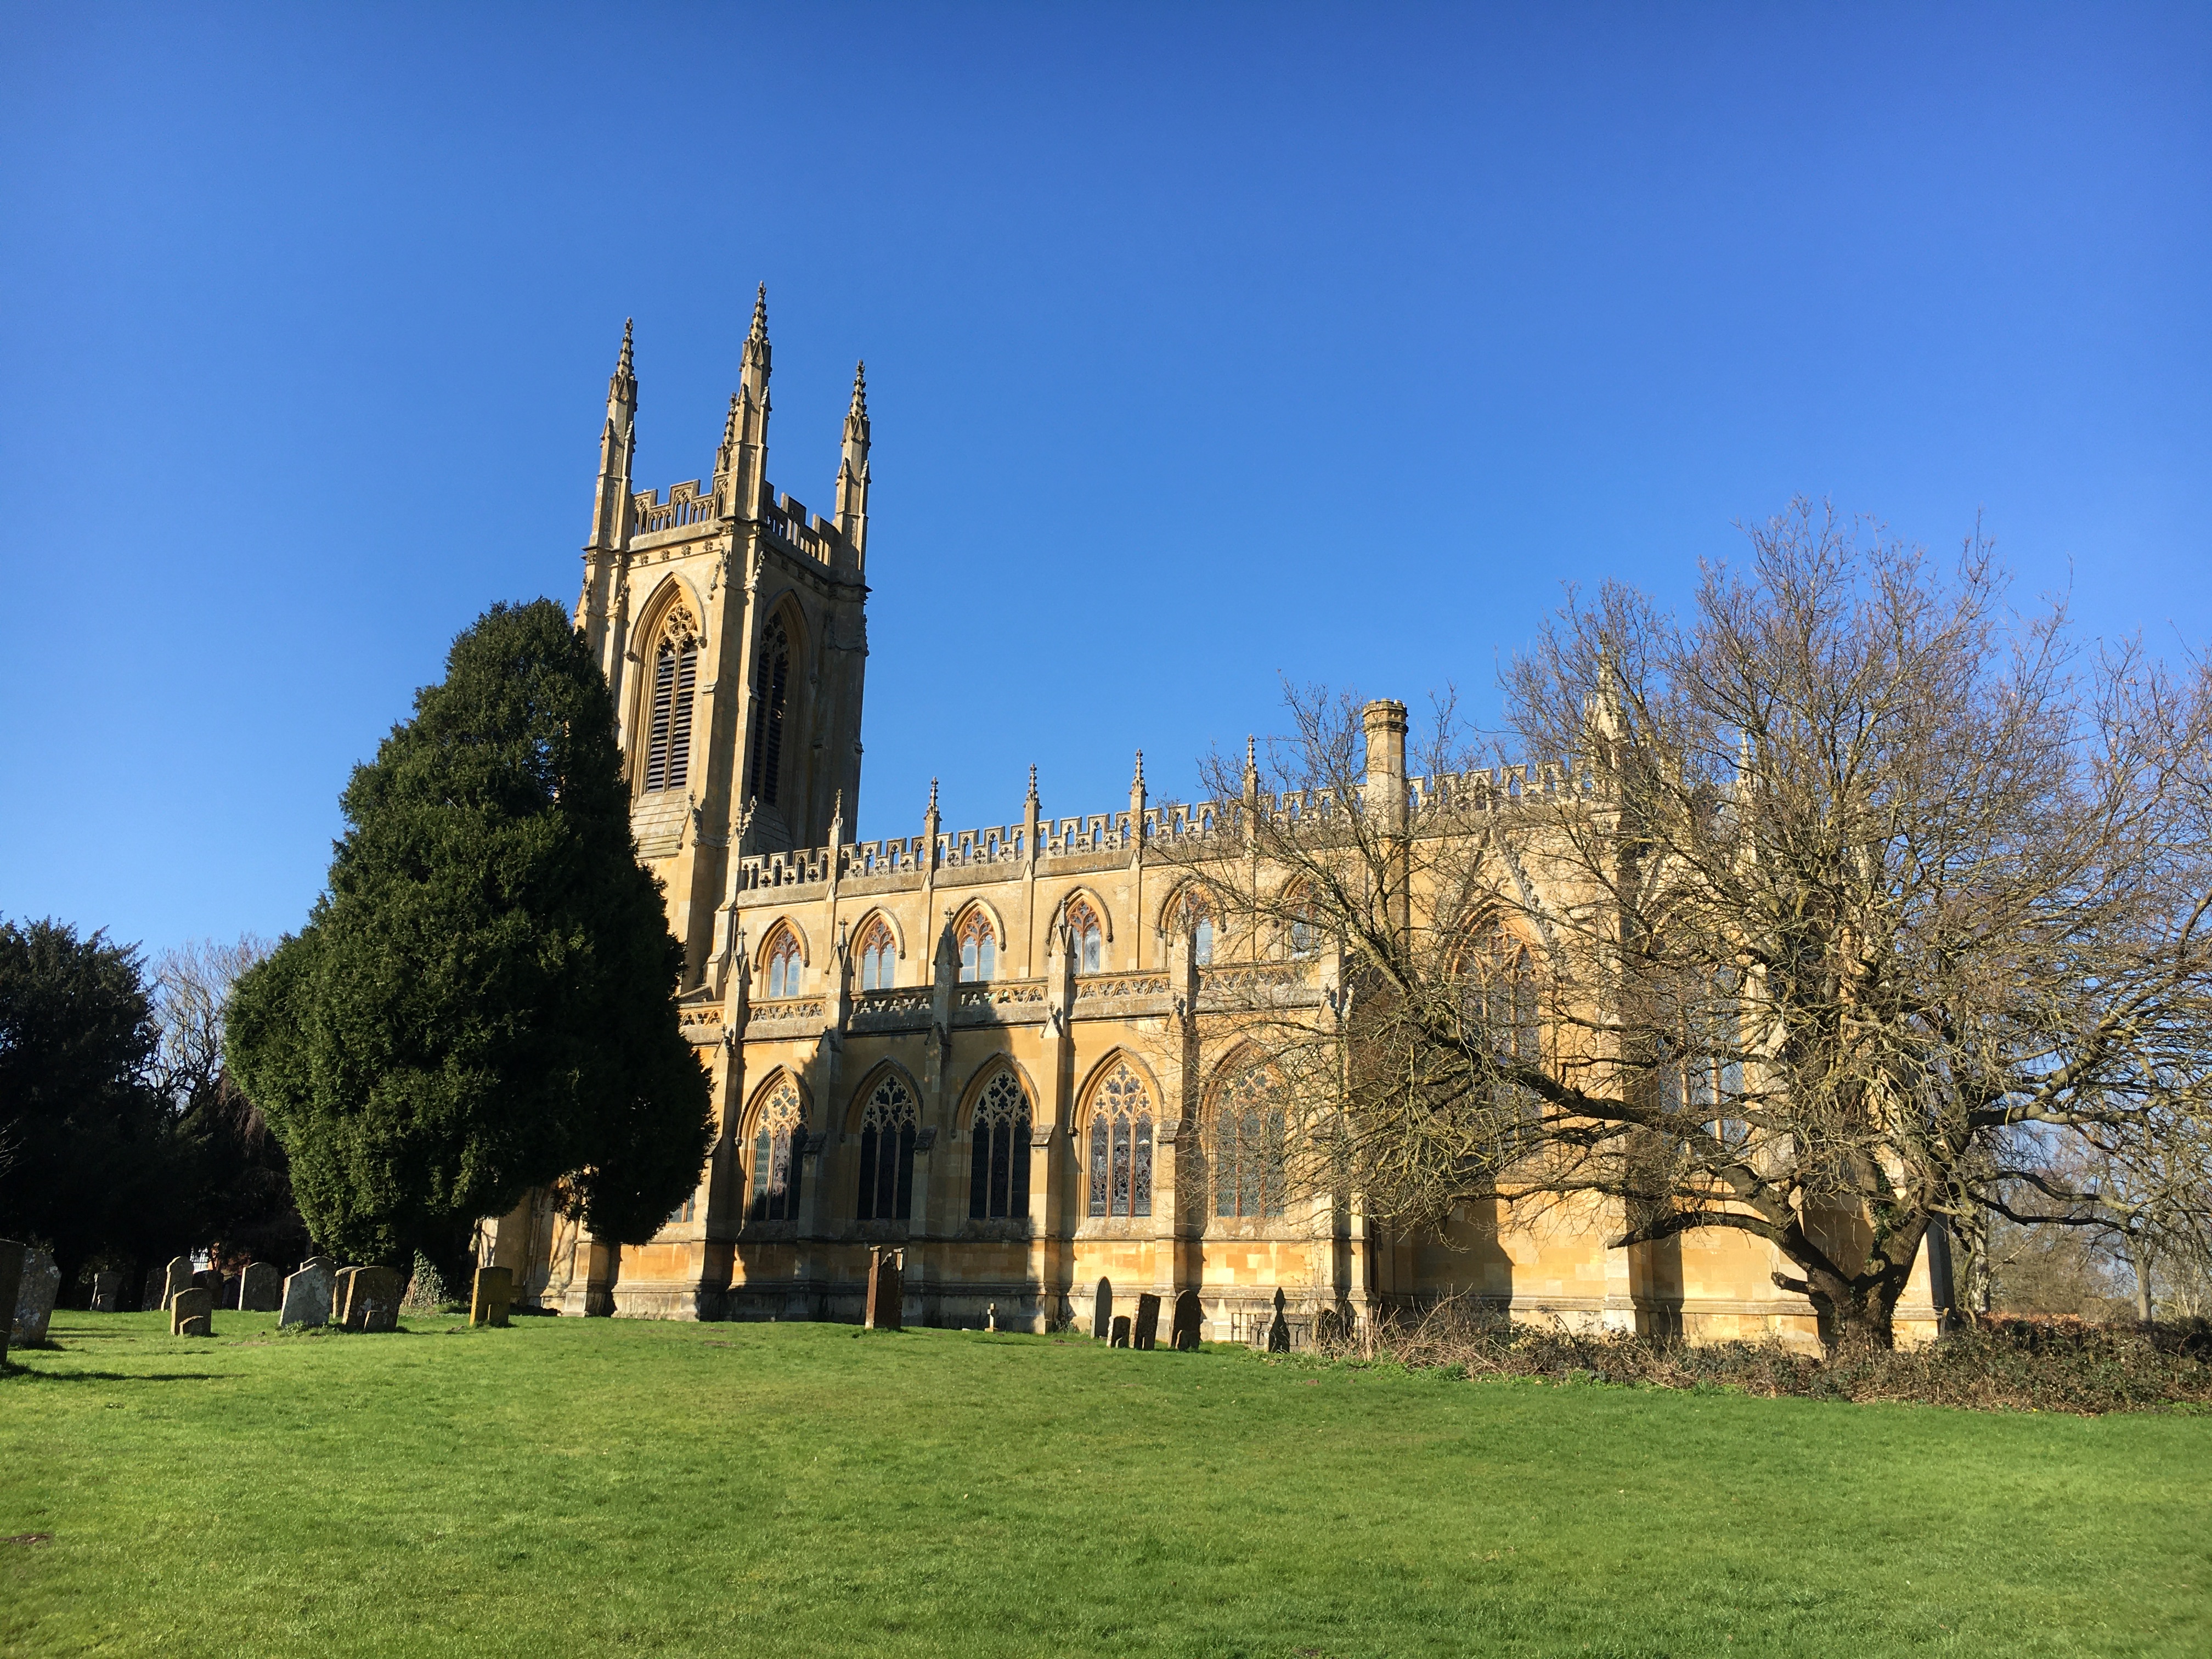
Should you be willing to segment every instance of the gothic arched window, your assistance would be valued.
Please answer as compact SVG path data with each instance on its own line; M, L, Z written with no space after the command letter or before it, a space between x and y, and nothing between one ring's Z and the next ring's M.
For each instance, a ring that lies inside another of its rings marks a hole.
M1012 1071L1002 1069L991 1079L978 1099L972 1127L970 1217L974 1218L1019 1218L1028 1215L1030 1117L1028 1100Z
M995 974L996 939L989 918L981 908L972 908L961 921L957 934L960 953L959 981L965 982L992 980Z
M679 604L670 611L653 654L653 676L643 787L648 792L681 788L686 782L698 652L695 624L688 611Z
M1314 917L1311 891L1301 884L1286 896L1284 907L1286 921L1285 937L1289 953L1293 959L1304 959L1314 955L1317 947L1318 936Z
M799 995L803 972L802 958L798 940L788 927L779 927L768 949L767 997L772 1000Z
M1528 949L1494 927L1473 940L1467 955L1462 1006L1468 1039L1498 1060L1536 1066L1541 1059L1536 976ZM1499 1079L1492 1085L1493 1107L1522 1117L1534 1115L1538 1097L1524 1088Z
M754 738L747 795L769 806L777 804L785 714L790 671L789 636L784 619L780 616L769 621L760 640L755 678Z
M1223 1217L1278 1216L1283 1214L1287 1182L1285 1114L1272 1100L1267 1069L1255 1065L1234 1076L1221 1091L1214 1107L1211 1149L1216 1215Z
M797 1218L800 1186L800 1160L804 1139L803 1114L797 1088L787 1076L779 1081L760 1109L755 1133L750 1218L757 1221L792 1220Z
M912 1097L899 1079L887 1075L871 1094L862 1115L856 1217L862 1220L905 1220L910 1218L917 1114Z
M896 951L895 941L887 926L879 917L872 921L862 935L858 951L860 988L864 991L887 989L892 986Z
M1079 895L1069 901L1066 909L1066 924L1078 971L1089 973L1100 971L1103 957L1103 932L1097 915L1085 899Z
M1185 894L1179 902L1177 911L1179 930L1189 934L1194 960L1197 965L1205 966L1211 964L1215 939L1215 925L1209 904L1199 892L1193 890Z
M1133 1069L1125 1061L1109 1076L1094 1097L1089 1138L1089 1215L1095 1217L1145 1217L1152 1214L1152 1115L1148 1093Z

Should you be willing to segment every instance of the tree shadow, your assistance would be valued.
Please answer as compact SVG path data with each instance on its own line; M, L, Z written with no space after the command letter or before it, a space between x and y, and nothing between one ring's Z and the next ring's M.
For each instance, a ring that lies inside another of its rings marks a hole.
M37 1382L160 1382L198 1380L223 1380L221 1373L118 1373L101 1370L52 1370L19 1365L11 1361L0 1364L0 1378L24 1378Z

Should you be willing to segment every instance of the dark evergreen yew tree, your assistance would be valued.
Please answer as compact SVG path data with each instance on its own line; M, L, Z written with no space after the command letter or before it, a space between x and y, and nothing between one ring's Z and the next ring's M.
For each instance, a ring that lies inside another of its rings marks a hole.
M599 1236L642 1243L695 1187L711 1137L708 1079L680 1030L674 999L682 952L666 928L658 881L636 861L607 684L562 609L545 599L521 606L496 605L454 641L444 682L418 692L415 713L354 775L341 800L349 830L337 847L327 889L303 929L240 979L231 1004L226 1050L230 1071L285 1146L299 1207L318 1243L348 1258L406 1267L416 1249L457 1272L475 1218L509 1210L527 1188L566 1177Z

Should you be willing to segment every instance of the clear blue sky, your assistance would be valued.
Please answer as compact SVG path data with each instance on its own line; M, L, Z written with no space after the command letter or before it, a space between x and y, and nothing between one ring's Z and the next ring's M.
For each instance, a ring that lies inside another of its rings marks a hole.
M2202 7L103 7L0 6L0 542L11 622L0 676L0 914L54 915L149 945L296 927L323 880L341 785L439 667L450 637L495 599L575 598L605 381L625 315L637 322L641 487L707 471L757 281L768 282L775 359L771 477L826 510L853 359L868 359L876 443L863 834L912 832L938 774L949 827L1013 817L1033 759L1048 811L1100 810L1123 798L1135 746L1160 792L1187 791L1197 752L1276 727L1280 674L1416 700L1449 680L1492 711L1496 671L1568 584L1622 576L1670 598L1794 493L1827 496L1938 548L1984 520L2027 597L2069 585L2086 626L2177 647L2212 638L2212 11Z

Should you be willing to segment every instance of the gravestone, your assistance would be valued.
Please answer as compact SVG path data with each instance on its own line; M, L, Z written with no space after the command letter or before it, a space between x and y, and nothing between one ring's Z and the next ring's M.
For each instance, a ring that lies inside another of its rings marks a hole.
M172 1334L177 1336L212 1336L213 1292L196 1286L179 1291L171 1300Z
M352 1295L354 1279L362 1270L359 1267L337 1267L331 1273L331 1297L329 1322L344 1328L347 1325L347 1308Z
M279 1322L280 1328L295 1326L307 1327L325 1325L331 1320L332 1285L331 1276L317 1261L284 1279Z
M161 1306L165 1310L169 1307L173 1297L179 1291L192 1287L193 1275L189 1258L179 1255L169 1261L165 1271Z
M997 1319L997 1309L994 1302L987 1305L985 1330L989 1333L994 1333L998 1330Z
M1273 1319L1267 1328L1266 1346L1268 1352L1289 1352L1291 1346L1289 1328L1285 1314L1285 1293L1279 1288L1274 1294Z
M224 1275L217 1269L212 1267L196 1271L191 1276L191 1285L209 1291L218 1306L222 1306L222 1293L225 1281Z
M124 1280L122 1272L115 1270L101 1270L94 1273L90 1311L102 1313L120 1312Z
M1109 1346L1125 1349L1130 1346L1130 1318L1127 1316L1116 1316L1112 1318Z
M341 1270L334 1320L349 1331L390 1331L395 1329L402 1287L396 1270L380 1267L355 1267Z
M149 1270L144 1286L140 1311L153 1311L160 1310L163 1304L164 1269L155 1267Z
M474 1274L469 1319L471 1324L501 1328L508 1325L513 1287L513 1272L508 1267L478 1267Z
M326 1255L319 1255L311 1256L300 1263L300 1271L319 1267L325 1274L334 1278L338 1269L338 1265L334 1258Z
M1156 1348L1160 1300L1156 1293L1141 1293L1139 1297L1137 1311L1133 1328L1133 1346L1140 1350L1149 1351Z
M283 1279L272 1263L255 1262L248 1265L240 1274L239 1307L241 1311L263 1312L279 1310L282 1305Z
M1199 1334L1203 1316L1200 1298L1194 1291L1187 1291L1179 1294L1176 1300L1171 1331L1172 1346L1178 1351L1195 1352L1199 1346Z
M42 1249L32 1249L25 1254L13 1310L11 1343L27 1346L43 1345L59 1290L61 1273L50 1254Z
M27 1250L26 1246L17 1241L0 1239L0 1308L13 1309L15 1304ZM4 1360L13 1323L12 1316L6 1322L7 1328L0 1328L0 1360Z
M1109 1338L1112 1321L1113 1296L1109 1279L1103 1276L1098 1282L1094 1302L1093 1340L1105 1340Z
M902 1330L902 1254L885 1247L872 1247L871 1252L864 1328Z

